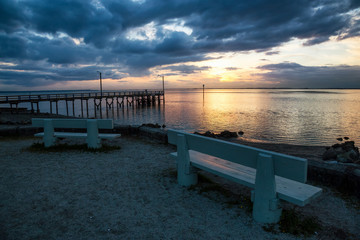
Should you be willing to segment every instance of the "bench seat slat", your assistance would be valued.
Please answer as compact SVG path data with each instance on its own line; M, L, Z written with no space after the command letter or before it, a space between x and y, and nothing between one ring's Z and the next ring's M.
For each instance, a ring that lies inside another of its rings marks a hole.
M191 165L197 168L207 171L225 178L235 182L239 183L254 189L255 185L256 169L248 167L205 154L196 151L190 150L189 152ZM319 188L309 185L295 181L278 176L275 176L276 186L276 191L279 198L300 206L304 206L308 203L313 199L320 195L322 190ZM177 156L177 153L170 154L175 157Z
M56 137L63 138L87 138L87 133L81 133L63 132L54 132L54 136ZM121 137L121 134L112 134L100 133L98 134L99 138L104 139L112 139L116 138ZM43 132L33 135L36 137L42 137L44 136L44 132Z

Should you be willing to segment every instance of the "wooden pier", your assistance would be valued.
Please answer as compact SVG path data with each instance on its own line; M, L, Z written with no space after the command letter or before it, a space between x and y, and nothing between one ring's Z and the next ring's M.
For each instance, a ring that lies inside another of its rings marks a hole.
M164 102L164 91L150 91L144 90L146 91L116 92L109 92L69 93L49 94L27 95L18 95L0 96L0 105L5 104L9 104L11 110L17 111L20 103L31 103L31 112L35 112L40 113L39 104L41 102L49 102L50 106L50 113L53 113L53 105L55 105L55 113L59 115L59 102L64 101L66 105L66 113L69 117L69 104L72 105L72 115L75 116L75 100L81 101L80 103L81 117L89 117L89 101L94 101L94 113L96 118L98 113L100 118L102 118L102 101L105 101L106 114L108 115L108 111L121 108L128 107L145 106L154 105L157 103L160 105L162 99Z

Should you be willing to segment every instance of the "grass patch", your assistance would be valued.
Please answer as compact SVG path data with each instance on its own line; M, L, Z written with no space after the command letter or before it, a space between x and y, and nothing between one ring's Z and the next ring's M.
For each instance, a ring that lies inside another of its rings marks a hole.
M346 193L338 191L334 191L335 196L336 196L344 200L346 204L349 208L353 208L357 210L360 210L360 203L359 199L355 196L348 193Z
M322 230L321 226L316 217L306 217L294 209L289 210L283 210L279 223L267 224L263 225L262 227L264 231L269 232L274 234L283 233L287 233L292 235L297 236L309 237Z
M236 198L238 199L227 201L226 203L228 207L228 208L239 207L240 209L244 209L249 214L251 214L253 209L253 205L250 198L246 197L242 195L240 195Z
M293 209L290 210L283 210L281 218L279 224L279 230L284 233L288 233L296 236L303 235L306 237L308 237L312 235L321 230L321 226L316 217L306 217L301 214Z
M119 146L113 146L105 144L101 144L103 145L98 149L88 148L87 144L71 144L71 145L66 143L64 144L59 144L46 148L45 147L43 143L33 143L32 145L25 149L26 150L32 152L43 153L50 152L54 152L75 151L91 152L98 153L96 152L105 153L115 150L118 150L122 148Z
M272 234L277 234L278 232L278 226L275 224L267 224L263 226L262 225L263 230L267 232L274 233Z

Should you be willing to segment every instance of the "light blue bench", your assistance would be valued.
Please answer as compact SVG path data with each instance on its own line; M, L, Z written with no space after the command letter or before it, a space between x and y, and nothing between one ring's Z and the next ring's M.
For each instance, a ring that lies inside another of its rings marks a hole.
M212 173L254 189L251 193L251 199L253 202L253 217L257 222L266 223L275 223L279 221L282 209L279 205L279 199L281 199L300 206L304 206L321 194L323 189L305 184L307 177L307 160L305 159L282 154L211 138L170 129L167 131L168 137L168 142L177 146L177 152L170 154L177 159L177 174L178 184L184 186L189 186L197 183L197 168Z
M87 143L89 148L101 148L101 139L112 139L122 136L119 134L109 134L99 133L99 129L113 129L113 121L110 119L48 119L32 118L32 126L44 128L44 132L38 133L33 136L39 137L43 137L44 145L45 147L49 147L55 145L57 138L86 138ZM86 133L62 132L55 132L54 128L88 129Z

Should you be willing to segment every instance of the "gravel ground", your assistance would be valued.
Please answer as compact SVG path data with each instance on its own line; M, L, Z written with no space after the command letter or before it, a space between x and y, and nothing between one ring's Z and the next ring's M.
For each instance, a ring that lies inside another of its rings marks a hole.
M73 151L44 153L33 153L25 149L39 140L32 138L24 138L16 139L4 138L0 140L0 239L211 239L304 239L289 234L268 232L264 230L262 225L253 221L250 213L242 205L230 206L225 203L240 194L249 195L249 190L216 177L210 176L214 181L219 183L223 189L232 191L230 195L224 195L216 191L199 191L204 183L200 183L198 188L189 188L179 187L176 183L174 159L170 158L169 153L175 151L174 147L134 137L122 137L110 143L122 148L106 153L97 153ZM356 239L360 234L360 217L359 203L351 197L344 199L328 188L324 188L324 194L308 206L296 209L309 216L317 216L323 226L323 230L307 239ZM292 208L293 206L285 204L285 208Z

